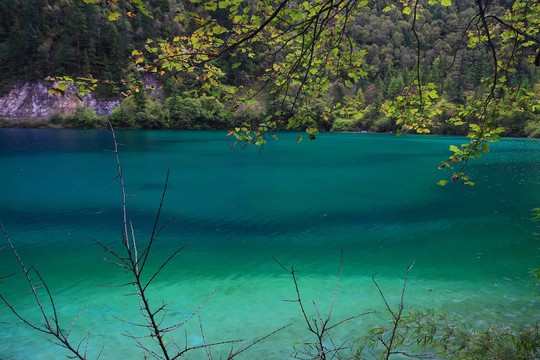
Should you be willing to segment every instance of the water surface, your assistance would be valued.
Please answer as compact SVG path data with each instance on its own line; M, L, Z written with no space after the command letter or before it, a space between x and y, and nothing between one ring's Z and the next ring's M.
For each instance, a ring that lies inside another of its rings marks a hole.
M398 303L406 266L416 262L409 276L406 304L460 313L473 324L530 324L539 319L538 302L529 297L528 270L539 265L538 224L531 221L531 209L540 206L540 146L531 139L506 139L493 145L490 154L472 162L467 170L477 185L473 187L456 184L439 187L437 181L451 174L436 169L449 154L448 147L466 140L454 137L359 134L321 134L315 142L294 143L298 134L286 133L263 149L232 150L223 132L117 131L123 170L128 198L128 214L141 244L150 236L168 168L170 173L162 220L181 212L164 230L153 252L152 265L183 244L189 244L152 285L152 299L158 307L162 300L173 303L166 323L188 317L213 291L217 291L199 313L207 341L255 339L289 323L295 324L251 349L244 358L285 359L299 340L311 340L295 303L281 301L296 297L291 277L273 259L298 271L300 288L308 306L314 299L324 314L329 310L343 250L343 272L334 311L334 320L383 307L371 277L374 273L392 304ZM108 131L0 129L0 219L24 260L38 268L52 290L66 329L82 307L88 305L72 335L78 339L91 330L90 353L94 357L104 345L102 359L143 359L145 353L121 333L125 331L138 331L117 318L139 321L136 298L121 296L131 290L97 286L125 283L123 271L102 260L102 252L91 237L120 250L122 219L121 196L116 171L111 135ZM14 318L6 308L1 308L0 359L59 359L63 352ZM2 280L1 291L29 319L39 319L21 276ZM352 339L385 319L380 313L354 320L339 328L337 337ZM197 315L185 327L190 346L203 342ZM17 266L11 253L0 251L0 276L16 272ZM181 343L186 340L182 329L175 339ZM216 355L227 350L217 347Z

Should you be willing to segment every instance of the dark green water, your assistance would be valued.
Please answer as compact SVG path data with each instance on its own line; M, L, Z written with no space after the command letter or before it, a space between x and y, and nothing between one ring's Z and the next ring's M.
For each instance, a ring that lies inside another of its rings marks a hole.
M435 182L449 175L436 167L449 155L448 146L465 141L459 138L355 134L321 134L316 141L295 144L296 134L280 134L280 139L261 150L232 151L223 132L118 131L127 194L137 195L128 199L128 215L141 242L149 237L168 167L171 173L162 219L183 211L163 232L153 259L163 258L179 245L190 244L155 282L151 300L173 302L166 324L187 317L215 290L215 294L199 313L207 341L254 339L290 322L295 324L251 349L244 358L285 359L292 351L292 344L309 338L296 304L282 301L296 296L291 278L271 258L299 270L299 283L307 305L314 299L323 313L327 312L335 289L342 248L344 255L343 273L334 312L334 320L383 307L378 292L371 282L373 272L393 305L398 303L405 269L414 260L406 296L406 304L459 313L476 326L494 322L506 325L532 323L540 318L538 302L528 297L531 291L527 285L529 268L540 266L539 224L531 222L531 209L540 206L540 144L528 139L507 139L493 145L492 153L472 162L468 170L477 185L473 187L451 184L440 188ZM67 329L80 309L89 303L72 335L76 340L91 330L90 354L95 356L104 345L103 359L143 359L144 353L121 332L137 330L114 317L138 321L136 298L121 296L129 290L96 286L125 283L124 272L102 261L102 253L90 236L112 246L120 245L121 197L114 158L111 135L108 131L1 130L0 135L0 220L26 262L37 266L54 293L57 307ZM15 319L5 307L0 309L0 345L0 359L58 359L64 353ZM3 280L0 291L30 319L39 319L21 276ZM335 336L353 339L369 327L380 324L385 314L375 314L346 323ZM190 346L202 343L197 315L185 327ZM0 254L0 277L17 270L12 254L3 250ZM182 329L175 339L182 344L186 337ZM214 356L227 350L217 347Z

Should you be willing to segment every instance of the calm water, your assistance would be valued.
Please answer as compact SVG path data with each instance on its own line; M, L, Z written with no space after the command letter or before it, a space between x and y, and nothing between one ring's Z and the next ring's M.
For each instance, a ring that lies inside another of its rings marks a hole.
M398 302L405 269L414 259L415 265L409 277L406 301L409 306L429 307L461 314L474 324L529 324L540 319L539 304L529 297L528 268L540 266L539 223L530 222L532 208L540 206L540 144L526 139L505 140L493 145L492 153L472 162L468 170L477 184L473 187L451 184L441 188L435 183L449 174L436 169L452 144L460 144L461 138L352 134L321 134L316 141L295 144L296 134L280 134L280 139L261 150L232 151L223 132L118 131L127 194L137 195L128 199L128 213L141 243L149 237L168 167L171 173L162 219L183 211L163 232L153 255L156 262L182 244L190 244L154 283L152 299L157 307L163 301L174 303L165 324L188 317L213 290L217 291L199 313L207 341L254 339L290 322L295 324L251 349L244 358L285 359L299 340L311 340L295 303L281 301L294 298L295 292L290 276L274 262L273 257L299 271L299 284L308 306L313 299L324 314L328 311L336 283L342 248L344 255L343 274L334 312L334 320L383 307L371 277L374 273L392 305ZM143 359L145 353L121 333L125 330L138 331L116 318L138 321L136 298L121 296L130 290L97 286L122 284L126 279L122 271L102 261L102 253L91 237L119 249L121 226L121 197L114 158L109 131L27 130L0 130L0 219L25 261L39 269L52 290L66 329L82 307L88 305L72 335L77 340L91 330L90 359L104 346L102 359ZM15 319L6 308L0 308L0 359L59 359L64 353ZM27 318L39 320L21 276L3 280L0 290ZM336 337L353 339L368 328L381 323L385 316L381 313L356 319L339 328ZM196 345L202 342L199 322L196 316L177 334L176 341ZM0 251L0 278L17 270L12 254ZM228 347L214 349L214 355L227 352Z

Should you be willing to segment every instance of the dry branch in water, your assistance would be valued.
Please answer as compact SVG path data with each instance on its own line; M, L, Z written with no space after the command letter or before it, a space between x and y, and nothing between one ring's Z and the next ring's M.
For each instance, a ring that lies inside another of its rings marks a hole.
M322 316L315 301L312 301L315 310L316 316L309 317L303 302L296 272L293 266L289 270L277 260L274 258L277 264L291 275L294 283L296 295L296 299L292 300L283 300L289 302L297 302L308 330L315 336L316 340L314 343L309 343L305 344L303 349L295 349L294 359L318 359L323 360L335 358L340 358L341 352L351 348L344 343L340 344L336 344L330 333L332 329L355 318L373 313L373 311L354 315L331 325L330 323L341 279L343 263L343 251L342 249L341 259L337 281L329 312L325 317Z

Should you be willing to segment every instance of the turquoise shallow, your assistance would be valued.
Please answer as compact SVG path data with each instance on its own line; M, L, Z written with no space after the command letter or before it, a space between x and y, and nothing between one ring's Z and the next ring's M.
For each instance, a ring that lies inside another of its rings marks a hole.
M172 303L165 324L188 318L214 290L209 302L177 334L174 340L194 346L202 343L199 315L207 342L258 338L288 323L294 324L250 349L243 359L285 359L292 353L295 342L311 340L296 303L281 301L296 297L292 279L272 258L298 271L300 288L312 315L314 299L322 313L328 312L335 289L343 250L343 273L333 315L336 321L358 313L383 309L381 299L371 281L373 273L392 304L398 304L406 266L415 261L407 286L406 303L412 307L428 307L459 314L472 324L529 325L540 319L538 301L530 297L528 269L540 266L539 224L531 221L533 208L540 206L540 143L529 139L506 139L492 145L492 152L471 162L467 170L477 186L450 184L442 188L435 183L452 174L436 168L449 154L449 146L467 140L455 137L360 134L320 134L316 141L295 143L298 134L285 133L262 149L232 150L224 132L118 131L121 161L128 197L128 216L142 245L149 238L168 168L170 175L163 211L164 220L182 211L163 231L152 254L152 266L180 245L189 244L152 285L151 298L158 307L163 301ZM120 250L122 221L121 194L116 172L112 139L109 131L0 129L0 219L23 259L37 268L50 286L66 329L80 310L88 304L71 336L79 340L90 331L89 358L95 358L103 346L102 359L143 359L146 354L123 334L126 330L136 334L138 329L117 319L139 322L136 298L121 296L132 289L99 287L124 283L127 279L121 270L103 261L103 254L92 238ZM0 309L0 359L60 359L65 353L16 319L5 306ZM26 318L40 321L21 275L1 280L0 291ZM350 341L387 319L383 311L348 322L336 330L337 338ZM10 251L0 251L0 278L18 269ZM214 348L214 356L228 352L230 345Z

